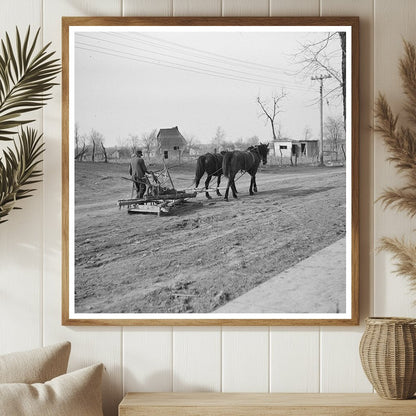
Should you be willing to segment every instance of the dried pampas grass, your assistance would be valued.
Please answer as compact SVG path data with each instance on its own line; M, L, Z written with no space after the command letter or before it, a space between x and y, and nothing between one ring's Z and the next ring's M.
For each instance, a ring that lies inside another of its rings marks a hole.
M385 250L391 252L393 255L393 259L396 261L395 266L396 267L395 272L398 275L407 277L409 281L412 290L416 290L416 245L406 242L402 239L395 238L391 238L383 237L380 242L379 250Z
M399 116L394 114L384 95L379 93L375 106L376 125L374 131L380 134L390 154L387 160L393 163L399 172L405 176L408 182L406 186L399 188L386 188L379 198L384 208L392 207L405 212L412 218L416 215L416 129L416 82L416 46L410 42L404 41L405 56L400 60L399 67L402 84L406 99L404 109L411 127L398 126ZM402 239L385 237L381 239L379 250L385 250L391 252L396 262L396 273L409 279L411 289L416 291L416 245L406 242Z

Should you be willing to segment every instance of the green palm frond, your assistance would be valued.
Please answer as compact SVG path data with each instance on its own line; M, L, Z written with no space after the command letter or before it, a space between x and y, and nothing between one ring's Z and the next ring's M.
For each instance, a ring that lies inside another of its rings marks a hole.
M30 37L30 26L23 40L20 36L19 31L16 27L16 40L14 48L7 32L4 39L0 43L0 140L11 140L10 135L15 134L13 129L34 120L18 119L22 114L39 109L45 105L47 100L51 98L50 89L56 85L53 81L61 69L58 59L51 59L55 52L48 52L49 43L36 53L35 49L40 29L36 33L32 41Z
M29 197L34 190L32 185L41 181L42 172L39 166L42 161L41 156L44 150L43 146L42 137L37 131L31 128L27 128L18 133L18 140L19 144L14 143L14 149L9 147L3 151L3 158L0 162L0 223L5 222L5 217L9 214L12 209L19 209L15 205L18 200Z

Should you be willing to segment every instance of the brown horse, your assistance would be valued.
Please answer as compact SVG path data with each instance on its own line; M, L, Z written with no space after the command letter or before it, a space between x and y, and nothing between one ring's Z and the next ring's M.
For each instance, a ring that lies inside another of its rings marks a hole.
M237 198L235 183L235 176L240 171L248 172L251 176L251 180L249 190L250 195L254 195L254 192L257 192L257 186L255 177L261 160L264 166L267 162L267 155L269 151L268 144L264 144L260 143L259 145L249 147L246 151L236 151L228 152L224 155L222 169L225 176L229 178L225 194L224 199L228 201L229 188L231 187L233 193L233 197Z

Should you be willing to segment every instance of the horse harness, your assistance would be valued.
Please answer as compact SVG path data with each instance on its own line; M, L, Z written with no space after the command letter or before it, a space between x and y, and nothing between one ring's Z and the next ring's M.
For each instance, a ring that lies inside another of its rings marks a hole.
M218 156L224 156L220 153L214 153L208 152L207 155L210 155L214 157L217 163L217 167L218 165L220 166L216 171L211 174L213 176L218 176L218 174L221 170L222 172L222 158L220 162L220 160Z
M259 163L261 159L261 157L257 147L255 146L253 146L253 150L250 150L248 151L253 159L253 165L257 164L256 163L255 153L257 154L259 158ZM246 169L245 172L247 171ZM250 168L251 170L251 167Z

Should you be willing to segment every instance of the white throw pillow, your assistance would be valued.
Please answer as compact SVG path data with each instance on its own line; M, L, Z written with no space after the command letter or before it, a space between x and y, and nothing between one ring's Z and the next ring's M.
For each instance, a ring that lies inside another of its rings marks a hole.
M28 351L12 353L0 356L0 383L42 383L66 373L67 369L71 346L70 342L63 342L57 344Z
M10 383L0 384L0 416L103 416L102 409L102 397L101 388L103 365L99 364L92 366L60 376L43 384L41 383L30 384L16 383Z

